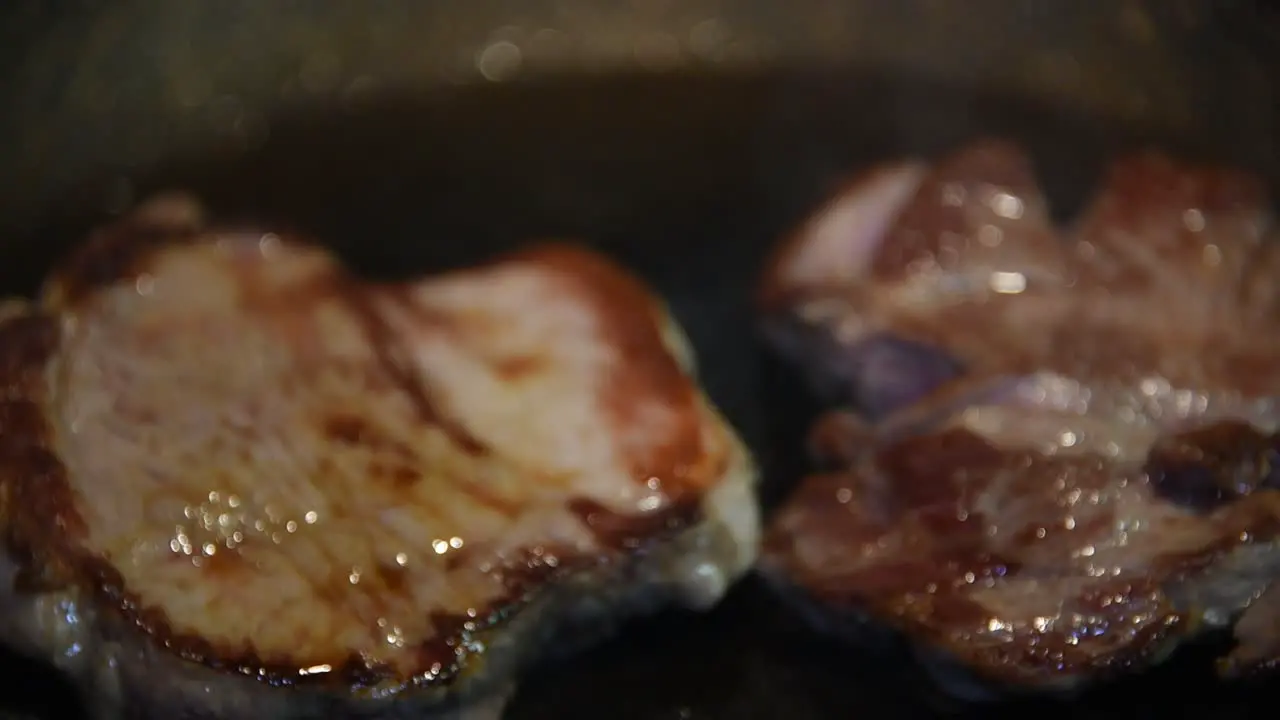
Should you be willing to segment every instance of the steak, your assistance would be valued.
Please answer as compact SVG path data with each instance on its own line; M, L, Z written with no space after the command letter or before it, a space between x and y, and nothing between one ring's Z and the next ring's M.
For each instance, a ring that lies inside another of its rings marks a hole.
M1245 172L1181 162L1150 151L1116 159L1089 205L1067 228L1055 226L1028 157L1010 142L979 141L933 163L911 160L882 167L848 184L781 247L768 270L759 295L767 337L829 407L808 435L815 467L766 531L763 565L768 576L799 593L819 618L891 626L933 666L942 667L947 690L978 699L999 690L1066 690L1158 662L1180 643L1205 631L1234 628L1236 647L1219 662L1228 676L1265 669L1280 660L1280 506L1280 252L1263 182Z
M0 567L0 639L28 655L48 660L74 678L99 718L497 718L520 670L538 658L574 651L603 636L628 616L673 604L708 609L755 560L758 542L754 463L738 437L696 385L691 348L664 307L639 281L600 256L568 245L542 245L467 269L409 282L360 280L314 243L287 234L210 229L193 199L167 195L100 230L52 274L38 302L5 304L0 329L0 520L8 550Z

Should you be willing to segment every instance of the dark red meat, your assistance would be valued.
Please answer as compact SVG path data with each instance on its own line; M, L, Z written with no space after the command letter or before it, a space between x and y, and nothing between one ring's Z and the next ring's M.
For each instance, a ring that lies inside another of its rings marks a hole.
M804 480L767 535L765 569L833 611L855 611L886 622L987 679L1018 686L1059 687L1157 661L1183 638L1234 623L1240 646L1222 665L1230 673L1260 667L1280 659L1277 593L1267 591L1280 575L1280 410L1280 257L1264 186L1246 173L1183 163L1150 152L1122 158L1112 166L1087 209L1068 229L1053 226L1029 160L1011 144L988 140L930 164L907 162L874 171L847 186L784 245L771 266L760 297L769 338L839 410L818 421L810 439L823 471Z

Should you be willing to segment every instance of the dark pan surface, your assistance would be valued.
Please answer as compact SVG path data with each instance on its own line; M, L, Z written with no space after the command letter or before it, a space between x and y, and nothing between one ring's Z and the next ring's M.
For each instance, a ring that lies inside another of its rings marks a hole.
M668 299L699 350L704 383L765 464L770 502L802 471L796 450L807 406L785 374L761 357L747 301L763 255L777 236L811 209L837 175L868 162L906 151L935 152L975 135L996 133L1020 138L1032 148L1061 213L1079 203L1105 155L1121 147L1151 143L1258 169L1279 185L1273 136L1241 133L1230 116L1193 138L1165 136L1076 116L1069 108L1034 106L909 78L833 73L823 77L615 78L496 89L460 89L429 97L379 99L340 109L300 108L209 156L179 159L146 175L91 182L29 236L14 237L0 252L0 291L29 293L54 257L110 211L156 188L182 186L197 190L226 218L267 218L317 234L367 274L415 273L469 263L532 237L575 237L588 241L641 273ZM570 718L669 719L982 717L990 708L961 708L933 696L893 647L844 648L805 629L756 582L748 581L708 617L669 614L636 624L624 636L590 654L533 672L509 712L512 719ZM1257 686L1217 687L1208 679L1209 657L1192 652L1160 671L1068 703L1020 702L1016 711L1052 718L1177 718L1216 712L1233 717L1272 716L1280 691ZM8 683L0 698L45 717L76 717L64 690L47 674L7 657L0 664Z

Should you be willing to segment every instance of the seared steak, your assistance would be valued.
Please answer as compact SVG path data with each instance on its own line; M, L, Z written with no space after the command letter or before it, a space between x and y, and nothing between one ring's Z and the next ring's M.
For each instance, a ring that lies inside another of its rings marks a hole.
M752 459L695 383L690 348L659 302L634 278L601 257L566 246L542 246L467 270L407 283L362 282L326 252L298 237L206 230L193 201L169 196L100 231L53 274L37 304L7 304L0 327L0 521L9 552L0 568L0 633L6 643L55 663L79 681L99 718L496 718L520 668L535 658L581 647L630 614L672 603L708 608L755 559L758 535Z
M837 409L817 422L810 438L820 471L803 481L766 536L764 565L772 577L802 588L820 608L880 620L1000 687L1061 688L1158 661L1179 641L1209 628L1234 627L1239 647L1221 663L1225 673L1249 671L1280 660L1280 590L1270 590L1280 571L1280 434L1280 256L1262 183L1244 173L1177 162L1150 152L1117 160L1084 215L1068 229L1054 228L1028 158L1008 143L982 141L932 165L911 161L876 171L845 188L783 247L770 269L761 297L770 339Z

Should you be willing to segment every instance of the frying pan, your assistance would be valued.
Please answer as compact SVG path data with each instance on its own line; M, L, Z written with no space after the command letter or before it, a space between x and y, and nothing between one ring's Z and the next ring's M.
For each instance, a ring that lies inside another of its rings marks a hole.
M176 2L165 0L8 0L0 15L0 292L31 293L51 261L89 227L157 188L195 189L224 217L276 221L316 234L362 272L379 275L440 269L472 262L533 237L578 237L632 266L668 298L700 354L707 389L754 448L766 470L768 506L803 469L797 451L808 406L790 378L760 353L747 300L765 250L847 171L902 152L934 153L978 135L1009 135L1030 147L1060 215L1075 209L1106 156L1124 147L1155 145L1256 170L1280 188L1280 14L1263 2L1134 2L881 0L551 0ZM532 672L510 710L511 718L906 718L988 713L935 696L893 644L849 648L815 635L750 579L710 615L667 614L641 622L598 651ZM1168 718L1215 712L1234 717L1272 715L1280 690L1260 685L1216 686L1208 677L1208 656L1193 649L1156 671L1068 702L1023 700L1010 710L1049 717ZM0 701L15 713L74 718L78 710L55 676L5 657Z

